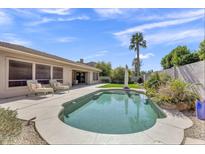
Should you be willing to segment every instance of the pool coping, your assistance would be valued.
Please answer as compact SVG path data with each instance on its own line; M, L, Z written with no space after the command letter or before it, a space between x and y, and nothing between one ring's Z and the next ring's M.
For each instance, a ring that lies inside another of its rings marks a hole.
M104 134L93 132L87 131L72 127L64 123L57 117L55 120L55 124L59 126L58 129L58 133L55 131L52 132L53 136L47 135L49 136L45 136L51 141L47 143L56 144L179 144L183 141L184 135L184 129L188 128L188 127L192 126L192 121L185 117L181 114L180 117L176 117L172 114L170 113L166 110L161 110L168 116L162 119L157 119L157 120L154 126L144 131L130 134ZM105 90L111 90L120 89L120 88L112 88L108 89ZM37 124L38 131L42 129L40 127L39 129L39 124ZM138 92L139 92L139 90L131 89ZM49 126L49 123L45 124ZM63 109L62 107L60 111ZM141 89L140 92L142 92ZM54 118L53 121L54 123Z
M48 144L181 144L183 140L184 136L184 129L191 127L193 124L191 120L178 111L174 112L162 109L162 110L168 117L161 119L157 119L157 120L154 126L144 131L130 134L103 134L81 130L77 128L72 127L62 122L58 117L59 113L63 108L62 103L63 105L66 101L70 101L80 97L102 89L109 89L107 88L98 88L94 85L93 87L78 89L69 92L69 94L66 94L60 97L55 96L50 98L45 99L44 101L40 102L36 105L21 108L23 109L17 109L19 118L27 120L35 116L36 117L35 124L37 130L42 137L46 140ZM145 91L143 90L131 89L140 92ZM122 89L120 88L112 88L115 89Z

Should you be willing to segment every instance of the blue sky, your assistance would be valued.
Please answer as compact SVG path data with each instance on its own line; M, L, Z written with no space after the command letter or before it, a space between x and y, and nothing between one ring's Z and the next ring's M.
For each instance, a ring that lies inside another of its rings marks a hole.
M192 50L197 50L200 42L204 39L204 9L118 9L113 9L0 9L0 40L3 41L19 44L63 57L75 61L84 58L85 62L94 61L104 61L111 62L113 67L124 66L127 64L131 68L132 59L136 56L134 52L128 49L130 36L136 32L143 32L145 40L147 40L147 49L141 49L141 54L140 56L143 61L142 68L144 70L148 70L152 69L157 70L161 69L160 62L161 58L178 45L186 45Z

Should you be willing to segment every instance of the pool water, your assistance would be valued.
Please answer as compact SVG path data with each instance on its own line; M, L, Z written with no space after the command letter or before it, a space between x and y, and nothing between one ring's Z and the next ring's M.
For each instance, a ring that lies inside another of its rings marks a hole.
M158 118L162 118L165 117L164 113L147 98L145 94L140 94L134 91L114 90L106 90L104 91L100 91L93 93L72 101L68 102L64 104L64 108L60 115L60 119L66 124L79 129L100 133L109 134L125 134L134 133L138 132L143 131L153 126Z

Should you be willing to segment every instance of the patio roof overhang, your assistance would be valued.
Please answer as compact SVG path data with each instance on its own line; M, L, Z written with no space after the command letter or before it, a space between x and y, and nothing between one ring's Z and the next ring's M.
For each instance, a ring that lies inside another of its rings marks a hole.
M69 65L74 67L74 68L82 70L85 69L88 71L94 71L101 72L101 70L91 66L88 66L88 65L76 62L60 57L36 50L32 49L22 46L8 43L2 42L0 42L0 50L7 52L9 52L15 54L19 54L23 56L23 55L32 56L34 58L41 58L41 59L53 61L59 63L66 65Z

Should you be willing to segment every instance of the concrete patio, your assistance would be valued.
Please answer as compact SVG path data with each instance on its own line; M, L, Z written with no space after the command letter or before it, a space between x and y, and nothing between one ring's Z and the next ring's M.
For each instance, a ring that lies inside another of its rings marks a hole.
M63 93L55 94L54 96L50 95L44 96L33 96L13 98L0 100L0 107L9 108L13 110L17 110L18 114L18 118L26 120L36 117L35 122L36 128L40 135L50 144L181 144L184 138L184 129L188 128L192 126L192 121L181 113L179 112L171 112L166 110L162 110L166 113L167 117L162 119L158 119L155 125L149 129L142 132L135 133L131 134L115 135L102 134L98 133L90 132L74 128L62 122L58 117L59 112L63 109L62 104L66 102L87 94L88 94L100 89L96 87L101 85L93 85L89 86L75 87L70 90L69 93Z

